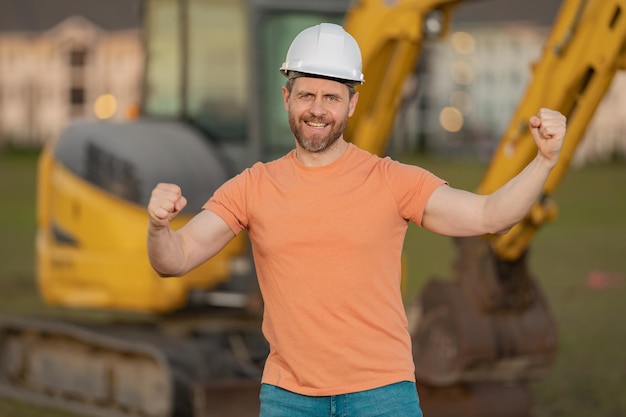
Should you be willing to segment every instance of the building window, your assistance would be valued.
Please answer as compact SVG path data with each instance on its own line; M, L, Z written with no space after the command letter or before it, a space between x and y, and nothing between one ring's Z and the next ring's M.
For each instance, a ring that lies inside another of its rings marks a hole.
M76 87L74 87L70 89L70 104L75 105L83 105L85 102L85 92L84 88Z
M70 58L70 66L76 68L81 68L86 66L87 56L87 51L83 49L74 49L70 51L69 60Z

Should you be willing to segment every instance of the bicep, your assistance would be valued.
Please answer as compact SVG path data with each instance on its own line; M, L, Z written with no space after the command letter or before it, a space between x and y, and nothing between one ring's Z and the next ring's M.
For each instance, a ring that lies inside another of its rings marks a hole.
M224 220L212 211L208 210L203 210L195 216L184 226L179 231L180 236L185 249L186 258L185 263L185 269L188 271L198 266L215 255L231 241L235 236L235 234Z
M460 237L481 235L486 233L486 224L483 216L486 197L466 191L453 188L447 185L442 185L433 192L426 204L422 221L422 226L431 231L442 235Z

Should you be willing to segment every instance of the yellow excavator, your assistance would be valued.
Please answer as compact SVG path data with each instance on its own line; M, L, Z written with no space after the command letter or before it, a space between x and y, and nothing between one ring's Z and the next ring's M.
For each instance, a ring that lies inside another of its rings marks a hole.
M432 278L406 310L410 319L418 388L425 415L441 417L478 417L531 416L533 404L528 382L546 376L553 365L558 347L557 328L546 300L528 265L528 247L538 229L544 224L556 218L556 205L550 198L569 169L570 162L598 105L606 93L616 72L626 68L626 0L564 0L539 60L533 65L530 83L500 141L477 191L485 194L494 191L522 170L535 156L537 151L528 126L529 119L541 106L558 110L568 117L568 132L561 158L544 187L542 195L525 218L504 235L455 239L458 255L454 265L454 280ZM442 29L445 34L448 13L457 2L399 2L396 6L397 14L385 14L385 6L377 2L362 2L348 14L345 25L361 44L369 85L361 91L359 105L346 134L357 146L379 154L384 154L400 95L401 83L414 68L424 36L408 23L417 19L409 12L420 6L428 5L419 15L431 16L433 12L443 13Z
M145 0L142 7L146 53L144 94L138 119L125 123L85 121L72 123L40 155L37 194L37 278L42 298L50 305L73 312L69 318L4 317L0 321L0 393L30 402L61 407L91 416L148 417L254 416L258 414L258 383L268 346L260 332L262 306L245 236L235 239L216 257L182 279L160 279L148 264L145 243L147 216L145 210L151 189L160 181L179 183L189 199L189 211L178 217L178 225L185 223L221 183L254 161L272 159L294 146L279 92L284 80L277 71L292 38L303 28L323 21L341 23L360 43L367 83L360 87L360 103L345 136L363 149L380 154L386 151L404 80L414 71L426 36L444 37L455 6L469 0L315 0ZM520 171L537 152L526 125L539 106L557 109L568 116L568 136L562 157L545 186L544 193L527 217L505 235L456 240L458 251L454 280L431 279L408 307L420 397L425 415L432 417L530 417L533 406L527 383L548 373L557 352L557 330L546 301L527 264L527 249L537 229L557 212L549 198L566 173L572 155L616 71L626 67L626 0L565 0L541 56L533 68L532 79L477 191L489 193ZM93 318L92 311L116 313Z

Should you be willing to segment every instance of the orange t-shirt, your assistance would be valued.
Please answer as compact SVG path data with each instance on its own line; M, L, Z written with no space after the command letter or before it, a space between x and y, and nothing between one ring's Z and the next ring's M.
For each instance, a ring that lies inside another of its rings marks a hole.
M306 167L297 160L294 151L273 162L256 164L224 184L204 206L221 217L235 233L248 229L264 305L263 333L271 346L262 381L305 395L334 395L365 390L405 380L415 380L410 337L401 294L401 252L409 220L421 225L424 207L432 192L445 182L426 170L370 154L351 144L339 160L324 167Z

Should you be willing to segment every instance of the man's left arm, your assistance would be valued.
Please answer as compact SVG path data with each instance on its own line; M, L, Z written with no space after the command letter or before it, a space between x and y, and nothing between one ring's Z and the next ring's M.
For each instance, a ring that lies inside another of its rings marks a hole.
M528 121L530 129L538 150L537 156L517 175L496 191L488 195L480 195L443 185L435 190L426 204L422 224L424 228L443 235L460 237L504 233L525 216L532 206L536 202L551 171L558 161L566 130L566 119L561 113L548 109L542 109Z

